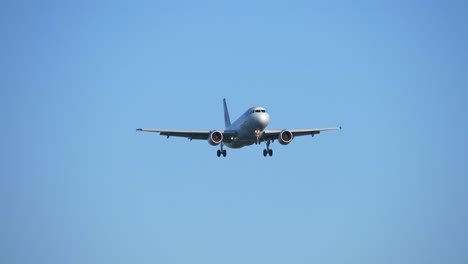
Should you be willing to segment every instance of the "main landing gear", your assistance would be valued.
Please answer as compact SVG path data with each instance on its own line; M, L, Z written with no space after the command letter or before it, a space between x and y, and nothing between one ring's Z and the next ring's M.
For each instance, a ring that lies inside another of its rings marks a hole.
M263 156L267 157L265 156L269 155L271 157L273 154L273 150L269 148L270 142L270 140L269 140L267 141L266 142L266 146L267 148L263 150Z
M221 149L217 150L217 155L219 158L222 154L223 157L226 157L227 153L225 149L223 149L223 143L220 144L220 148Z

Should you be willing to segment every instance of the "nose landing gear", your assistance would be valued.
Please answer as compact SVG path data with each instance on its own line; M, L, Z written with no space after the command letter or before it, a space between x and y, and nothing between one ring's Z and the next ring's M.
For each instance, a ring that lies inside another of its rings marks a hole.
M260 144L260 139L261 131L260 129L256 129L255 132L256 140L256 144Z

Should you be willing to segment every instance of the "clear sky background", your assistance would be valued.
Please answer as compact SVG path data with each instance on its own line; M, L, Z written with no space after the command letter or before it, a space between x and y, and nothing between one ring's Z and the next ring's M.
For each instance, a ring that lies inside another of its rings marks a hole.
M404 1L130 1L126 2L2 1L0 8L0 108L1 126L0 149L0 263L426 263L468 263L468 167L467 163L468 37L468 4L464 1ZM228 151L228 158L216 158L216 148L205 142L134 132L139 127L178 129L223 129L222 101L226 96L232 120L254 105L264 106L271 115L270 129L343 126L344 130L323 133L316 137L299 137L287 146L272 144L275 154L271 159L262 156L263 145Z

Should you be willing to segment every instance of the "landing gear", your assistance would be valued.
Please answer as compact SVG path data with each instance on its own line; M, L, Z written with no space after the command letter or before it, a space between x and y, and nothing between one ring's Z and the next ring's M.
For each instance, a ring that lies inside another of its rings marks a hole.
M227 152L224 148L223 150L223 145L221 142L220 148L221 149L217 150L217 155L219 158L222 154L223 157L226 157L227 153Z
M256 139L256 144L260 144L260 139L261 131L260 129L256 129L255 131Z
M266 141L266 144L267 148L263 150L263 155L266 157L268 155L271 157L273 154L273 150L269 148L270 142L270 140Z
M271 149L268 150L266 149L263 150L263 154L266 158L267 155L272 156L273 154L273 150Z

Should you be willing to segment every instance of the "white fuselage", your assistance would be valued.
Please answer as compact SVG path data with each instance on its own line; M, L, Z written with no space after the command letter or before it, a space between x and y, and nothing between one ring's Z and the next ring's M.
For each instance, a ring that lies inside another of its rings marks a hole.
M253 107L249 109L232 124L225 130L232 131L237 131L237 136L233 138L233 141L229 143L225 143L226 146L232 148L239 148L257 143L259 139L262 135L266 127L268 126L270 119L268 112L262 107Z

